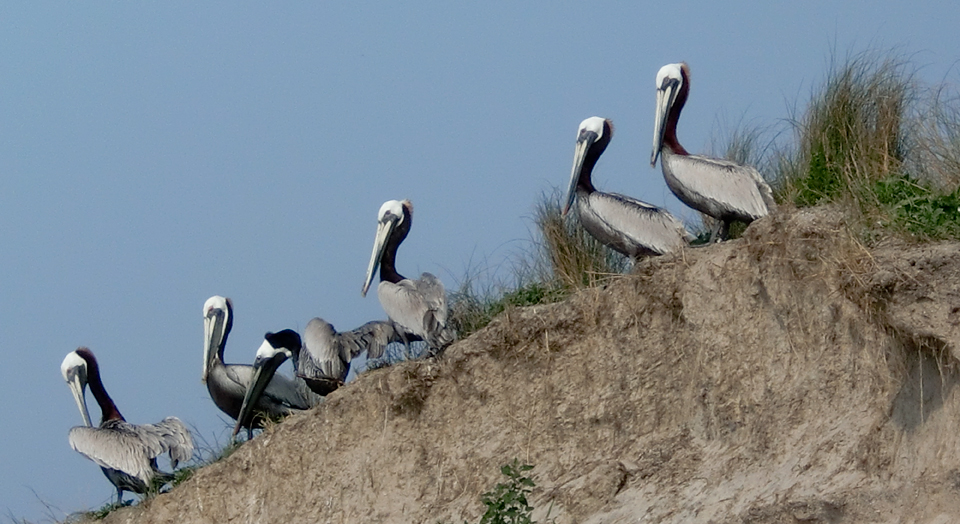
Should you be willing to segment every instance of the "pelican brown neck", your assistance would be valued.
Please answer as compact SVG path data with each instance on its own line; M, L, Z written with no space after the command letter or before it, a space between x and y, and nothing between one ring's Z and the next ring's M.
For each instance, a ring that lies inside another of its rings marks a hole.
M400 245L407 235L411 227L412 215L406 205L402 207L404 216L398 225L394 227L389 236L380 261L380 280L394 283L398 283L405 278L396 271L395 263L396 253Z
M98 363L91 350L82 347L76 350L77 354L87 362L87 378L91 393L97 401L102 413L101 421L101 425L105 422L111 420L125 420L113 401L103 386L100 374Z
M609 121L605 120L603 124L603 131L602 136L594 139L585 154L578 181L578 189L582 189L590 193L594 192L595 188L592 182L592 172L598 160L610 142L613 131ZM590 140L587 138L581 137L581 139Z
M680 69L682 81L674 102L671 106L668 113L663 138L663 146L668 148L672 153L680 155L690 155L679 142L677 136L677 126L681 112L688 97L690 80L689 69L686 63L681 63Z

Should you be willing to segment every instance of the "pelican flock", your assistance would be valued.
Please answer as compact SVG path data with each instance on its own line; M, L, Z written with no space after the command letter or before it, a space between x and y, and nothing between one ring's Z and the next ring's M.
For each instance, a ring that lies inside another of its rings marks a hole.
M383 204L378 213L378 222L373 249L361 295L366 295L378 267L380 271L380 283L377 289L379 301L391 321L398 327L398 331L405 344L414 340L424 340L432 353L438 352L454 341L456 337L454 330L447 324L448 313L446 292L442 282L431 273L423 273L419 279L408 279L397 272L395 262L397 249L409 232L412 220L413 206L409 200L390 200Z
M155 424L134 425L126 421L103 386L98 363L92 351L83 346L66 355L61 365L61 373L71 390L85 424L70 429L68 440L72 448L101 467L104 474L117 489L117 503L122 501L124 491L144 494L174 479L173 475L159 470L155 458L168 452L172 469L176 468L179 462L190 459L194 448L191 433L177 417L168 417ZM92 427L84 393L88 385L101 410L101 421L98 427Z
M663 209L621 194L600 192L594 188L591 177L594 166L612 138L614 128L609 120L598 117L584 119L578 129L574 160L562 215L566 216L576 199L579 219L585 230L601 242L615 250L634 259L650 255L661 255L685 245L692 237L680 221Z
M668 187L684 204L718 220L717 226L711 233L711 239L727 237L729 226L732 221L750 222L766 215L775 205L771 189L755 168L738 164L730 161L689 154L677 139L677 125L681 111L689 95L690 83L689 68L685 62L663 65L656 77L656 107L651 167L660 158L662 171Z
M396 271L396 254L412 226L413 206L409 200L388 200L379 209L374 243L362 288L365 297L379 269L378 298L389 320L372 320L351 331L339 332L321 317L309 320L301 335L290 329L266 333L252 364L224 364L224 349L233 324L233 303L217 294L203 303L203 365L201 378L215 406L235 420L234 435L246 427L248 439L267 420L307 410L344 384L352 361L365 352L370 359L382 356L389 344L424 341L434 357L456 340L457 334L450 324L446 291L440 279L426 272L416 279L406 278ZM70 388L84 423L68 432L71 447L99 465L116 489L119 502L125 490L143 495L173 478L158 468L156 458L167 452L173 468L193 455L193 440L182 421L171 416L155 424L134 425L127 423L102 385L98 363L89 348L81 347L65 356L60 371ZM677 122L689 94L689 67L684 63L663 65L656 77L657 92L652 167L659 158L666 185L683 203L718 220L710 240L726 238L731 221L749 222L769 214L775 206L770 188L755 168L688 153L677 139ZM583 228L606 246L634 259L673 252L688 244L692 237L681 221L662 208L622 194L597 191L591 178L597 162L611 141L614 129L609 119L593 116L582 121L578 129L573 164L562 210L563 217L575 206ZM84 397L88 385L102 412L99 426L93 427ZM289 378L276 372L287 359L292 360L295 376Z

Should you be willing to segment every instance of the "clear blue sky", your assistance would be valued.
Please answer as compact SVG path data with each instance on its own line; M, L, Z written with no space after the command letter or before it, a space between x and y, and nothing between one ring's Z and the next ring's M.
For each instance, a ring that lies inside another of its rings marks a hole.
M0 374L0 419L6 423L0 454L0 513L34 520L101 505L113 496L112 487L94 464L68 448L67 431L82 421L58 370L63 356L80 345L89 345L100 359L106 386L128 421L145 424L173 414L199 429L206 439L225 438L226 424L201 383L202 303L217 293L234 299L236 323L225 354L229 362L250 362L265 331L301 327L318 315L344 330L384 316L375 296L359 297L379 207L384 200L410 198L416 206L413 227L397 258L400 271L410 276L430 270L453 289L471 263L495 267L526 247L531 210L541 192L567 183L578 122L595 114L613 119L618 131L594 175L599 188L628 194L690 216L667 190L659 170L649 167L656 72L665 63L686 60L692 69L691 95L678 131L690 151L705 151L727 121L775 125L823 76L830 53L897 46L915 61L925 81L958 80L960 10L954 2L754 2L732 9L727 2L620 2L483 3L479 8L448 1L419 4L388 2L317 2L263 6L232 3L3 3L0 7L0 326L5 346ZM89 396L94 419L100 412Z

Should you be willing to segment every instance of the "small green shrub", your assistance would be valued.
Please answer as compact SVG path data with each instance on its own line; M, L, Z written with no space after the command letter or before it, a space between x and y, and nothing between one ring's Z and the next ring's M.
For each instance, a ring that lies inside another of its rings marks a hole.
M493 490L481 494L481 501L486 508L484 514L480 517L479 524L537 524L532 518L533 507L528 503L528 498L535 486L534 481L525 474L535 466L520 463L518 459L514 459L511 463L501 466L500 471L508 479L496 485ZM548 511L546 518L546 522L553 522Z
M501 466L501 473L507 477L507 481L500 483L492 490L481 495L481 501L487 508L480 520L480 524L534 524L531 516L533 508L529 504L527 499L536 483L524 474L533 469L533 465L521 464L515 458L512 463Z
M899 176L876 182L874 191L879 204L885 208L892 226L908 233L919 240L928 241L960 238L960 188L950 193L943 193L905 176Z

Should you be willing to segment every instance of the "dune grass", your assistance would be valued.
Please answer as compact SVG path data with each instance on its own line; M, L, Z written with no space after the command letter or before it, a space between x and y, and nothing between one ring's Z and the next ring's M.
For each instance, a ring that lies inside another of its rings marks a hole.
M945 87L925 88L918 83L910 63L893 53L865 52L833 64L824 83L816 90L803 114L790 120L795 142L777 156L778 199L802 208L829 202L840 205L853 217L863 237L869 240L891 235L918 241L960 239L960 215L957 186L960 181L960 108L958 97L949 95Z
M496 316L512 308L558 302L577 289L601 285L612 277L622 273L631 266L628 259L597 241L584 230L574 214L561 217L561 192L556 190L542 194L534 209L533 220L535 228L530 243L532 249L517 256L510 271L510 281L505 284L480 277L482 271L469 271L457 291L451 293L451 320L461 339L484 327Z
M814 90L801 111L796 111L778 125L751 127L741 123L714 144L715 153L738 162L756 166L772 185L778 202L789 207L807 207L825 204L839 205L849 213L851 226L866 244L891 236L918 242L960 239L960 94L944 85L927 88L918 83L912 63L894 51L867 51L831 61L824 81ZM629 261L592 238L573 216L560 217L560 192L542 195L535 207L533 249L523 255L510 285L482 285L469 275L451 296L451 317L462 338L486 325L491 319L509 308L558 301L577 289L599 285L629 268ZM737 238L746 225L732 225L731 238ZM705 217L702 231L709 231L711 218Z

